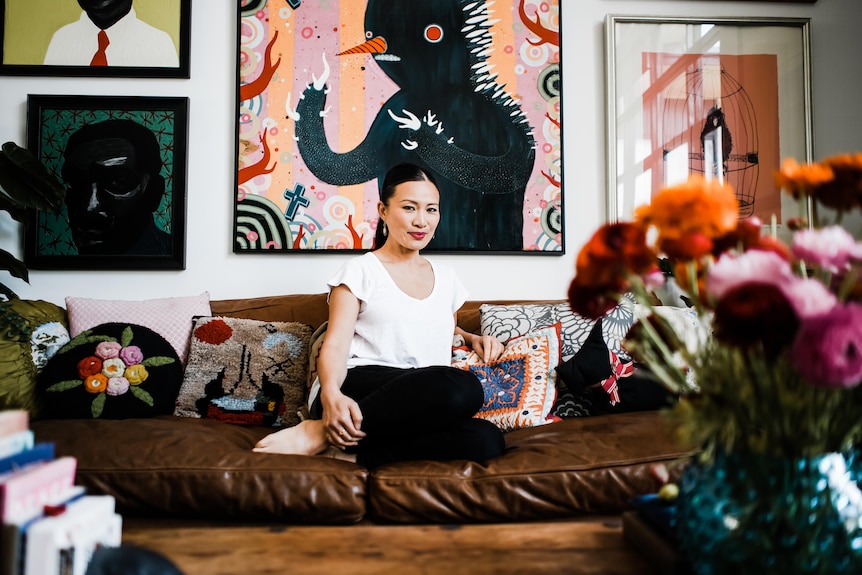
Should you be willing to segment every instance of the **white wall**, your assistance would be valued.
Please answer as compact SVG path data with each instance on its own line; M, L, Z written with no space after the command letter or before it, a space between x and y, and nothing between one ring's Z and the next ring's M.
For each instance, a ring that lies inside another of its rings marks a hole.
M0 77L0 141L26 142L25 113L27 94L186 96L190 97L190 129L188 167L187 269L183 271L133 272L32 272L30 286L11 277L6 283L26 299L45 299L62 305L65 295L127 299L196 294L208 289L214 299L323 291L324 282L350 254L279 255L235 255L231 252L234 163L236 0L196 0L193 5L191 71L190 80ZM862 32L862 0L820 0L814 4L751 1L683 0L563 0L564 147L566 255L481 256L477 255L437 256L455 267L474 299L565 297L577 251L605 216L605 185L604 17L609 13L626 15L811 17L815 152L817 158L840 152L862 150ZM0 247L21 255L19 231L12 220L0 226Z

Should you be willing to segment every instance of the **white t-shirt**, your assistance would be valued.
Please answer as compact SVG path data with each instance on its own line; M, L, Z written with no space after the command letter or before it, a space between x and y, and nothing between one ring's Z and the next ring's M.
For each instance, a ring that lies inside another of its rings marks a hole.
M370 252L347 262L328 283L331 289L344 284L361 303L350 345L347 368L364 365L377 365L401 368L414 368L438 365L451 365L451 349L455 327L454 314L467 299L467 292L451 268L443 264L430 261L434 275L434 286L430 295L423 299L413 298L400 290L376 255ZM315 400L319 390L319 381L315 381L309 395L309 405Z

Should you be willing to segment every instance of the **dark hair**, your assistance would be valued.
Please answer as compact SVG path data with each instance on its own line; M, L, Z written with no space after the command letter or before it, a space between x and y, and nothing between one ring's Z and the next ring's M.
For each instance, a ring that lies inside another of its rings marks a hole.
M432 174L428 171L414 164L408 163L401 163L390 168L384 177L380 191L380 201L388 207L389 201L395 193L397 186L405 182L414 181L427 181L437 187L437 184ZM374 244L374 249L380 248L386 240L386 236L383 235L383 221L378 221Z

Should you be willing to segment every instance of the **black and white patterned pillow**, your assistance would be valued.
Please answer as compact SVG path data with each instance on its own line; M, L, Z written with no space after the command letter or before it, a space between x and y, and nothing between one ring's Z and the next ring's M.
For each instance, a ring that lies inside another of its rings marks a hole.
M493 335L503 342L522 336L546 326L561 322L562 357L564 361L574 356L586 340L595 322L572 311L568 303L562 302L553 304L484 304L480 307L481 335ZM607 313L603 319L602 333L607 346L622 359L630 359L622 348L622 341L634 322L634 300L628 293L616 307Z

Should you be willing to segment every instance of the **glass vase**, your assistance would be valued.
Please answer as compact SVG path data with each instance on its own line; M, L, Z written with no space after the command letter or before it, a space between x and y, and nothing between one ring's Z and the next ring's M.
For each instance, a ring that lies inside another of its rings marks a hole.
M682 552L698 575L717 575L729 573L736 575L773 573L788 574L862 574L862 492L857 484L862 474L862 461L858 452L846 453L830 453L808 458L772 458L747 454L720 453L708 464L695 461L688 465L681 480L674 526Z

